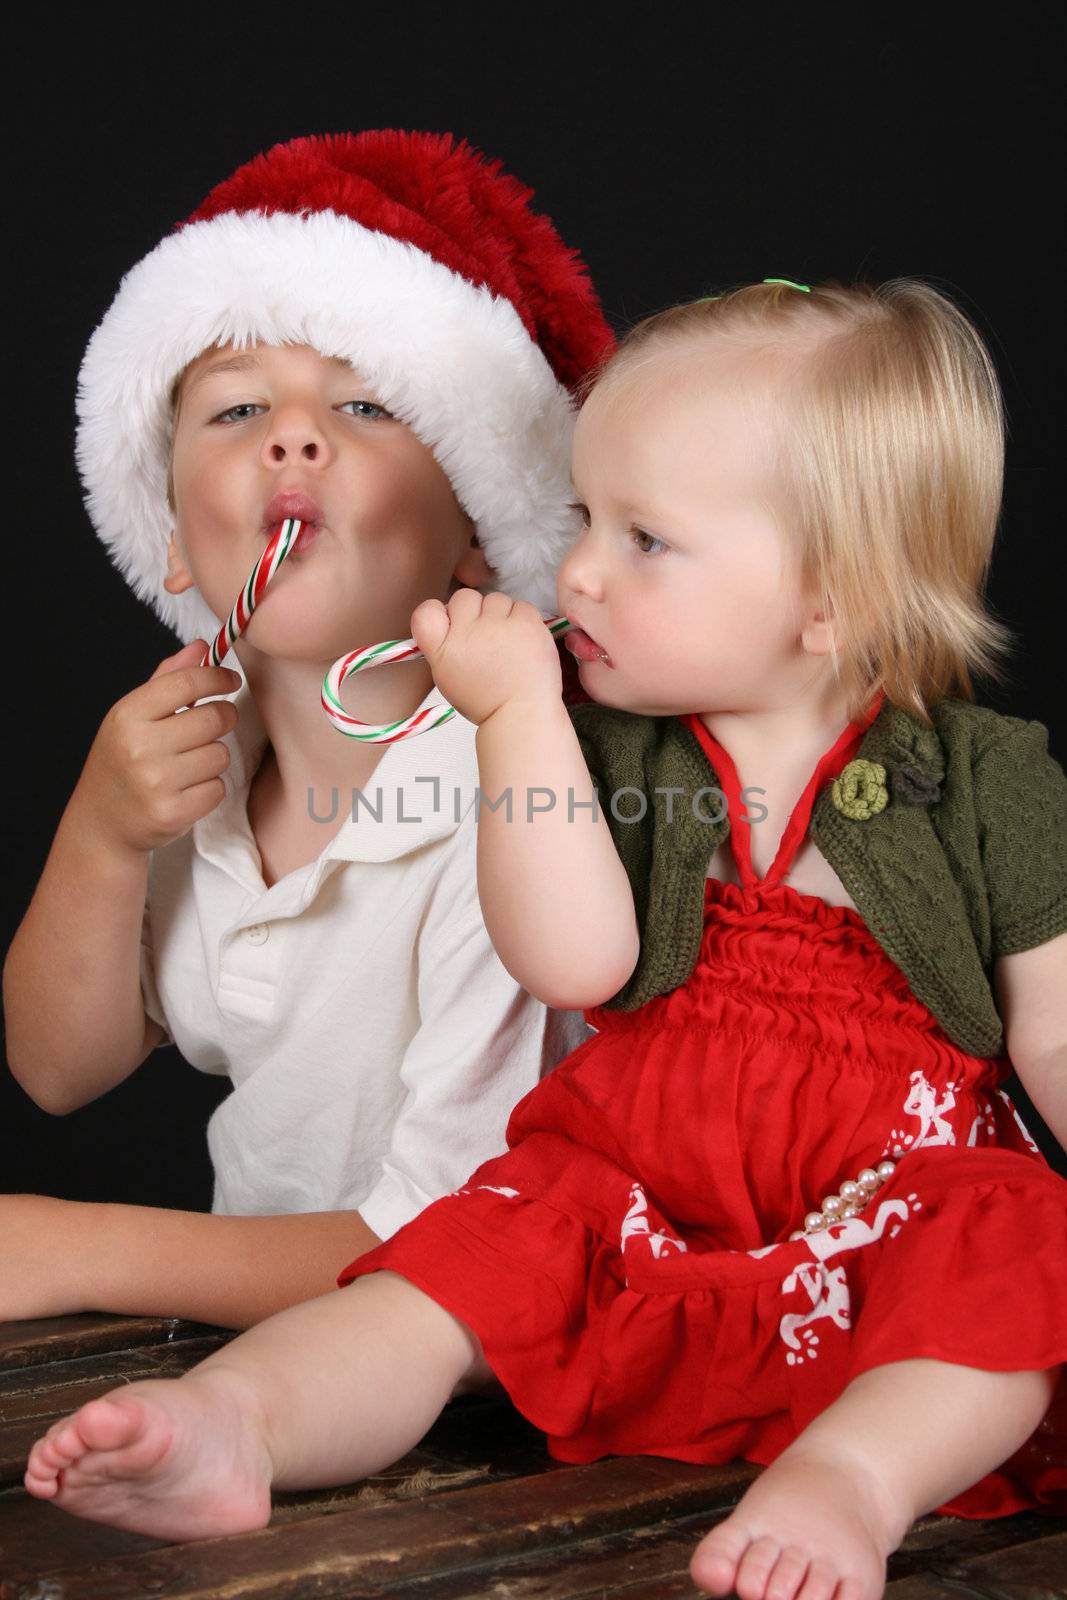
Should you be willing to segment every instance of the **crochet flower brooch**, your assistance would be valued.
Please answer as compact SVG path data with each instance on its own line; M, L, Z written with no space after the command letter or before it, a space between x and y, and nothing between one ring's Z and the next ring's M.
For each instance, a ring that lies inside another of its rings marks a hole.
M890 799L886 768L882 764L858 757L848 763L832 785L832 801L836 809L847 818L854 821L866 821L883 811ZM895 768L892 778L893 794L904 804L914 806L930 806L941 798L940 785L917 765L907 763Z
M857 757L847 764L832 786L832 801L836 809L850 820L865 821L881 812L888 802L889 794L886 782L886 768L879 763Z

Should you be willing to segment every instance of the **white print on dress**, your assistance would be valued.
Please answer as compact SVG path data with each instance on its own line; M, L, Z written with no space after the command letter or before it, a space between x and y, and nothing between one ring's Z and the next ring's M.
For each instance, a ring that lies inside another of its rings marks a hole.
M779 1332L788 1348L786 1359L789 1365L802 1363L806 1359L816 1360L819 1337L808 1325L828 1316L839 1329L847 1330L850 1325L850 1303L848 1286L844 1266L828 1270L820 1261L800 1264L782 1283L783 1293L793 1293L800 1285L805 1289L811 1302L811 1308L805 1313L788 1313L781 1318Z
M653 1258L658 1259L673 1252L686 1253L688 1248L685 1242L660 1232L651 1232L647 1214L648 1204L646 1195L639 1184L633 1183L630 1192L630 1205L621 1224L620 1247L624 1254L629 1238L641 1236L646 1238Z
M920 1124L918 1134L908 1133L903 1129L892 1129L883 1151L883 1156L900 1157L909 1149L942 1145L956 1145L955 1133L945 1116L955 1107L957 1082L945 1083L942 1099L938 1100L938 1092L919 1069L910 1074L911 1087L903 1108L905 1114L919 1119Z
M974 1118L966 1142L967 1147L974 1147L978 1145L979 1133L983 1136L984 1142L994 1142L996 1128L992 1105L989 1100L984 1100Z
M810 1309L802 1313L789 1312L780 1319L779 1333L787 1347L786 1360L790 1366L817 1359L819 1338L809 1325L828 1316L839 1329L847 1330L850 1325L850 1298L844 1266L828 1269L824 1263L840 1252L865 1247L884 1236L895 1237L911 1213L923 1209L916 1193L910 1193L905 1200L889 1200L881 1202L871 1224L858 1217L851 1218L805 1237L815 1261L801 1263L782 1281L782 1294L791 1294L802 1286L811 1301Z
M509 1187L501 1187L482 1184L475 1187L480 1190L485 1190L509 1198L519 1197L519 1191ZM465 1187L454 1192L459 1195L470 1195L473 1191Z
M1037 1145L1030 1134L1017 1110L1004 1090L997 1089L997 1094L1008 1107L1025 1142L1031 1153L1036 1154L1040 1153Z

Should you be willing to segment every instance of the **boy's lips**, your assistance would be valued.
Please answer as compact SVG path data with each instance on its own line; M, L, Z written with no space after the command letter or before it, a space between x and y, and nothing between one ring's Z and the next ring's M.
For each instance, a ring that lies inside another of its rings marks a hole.
M307 493L300 491L283 491L276 494L267 505L264 514L264 533L268 537L278 524L287 520L299 520L303 525L290 554L295 555L305 551L317 538L323 526L323 513L317 502Z
M320 505L308 494L301 491L286 491L275 494L266 507L264 513L264 530L269 532L280 522L291 519L299 520L307 524L321 525L324 519Z

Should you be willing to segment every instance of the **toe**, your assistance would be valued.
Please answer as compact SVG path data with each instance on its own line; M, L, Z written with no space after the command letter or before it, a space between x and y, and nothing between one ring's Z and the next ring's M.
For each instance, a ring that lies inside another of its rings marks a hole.
M144 1415L142 1405L134 1399L116 1399L106 1397L86 1403L76 1415L77 1432L82 1442L82 1450L111 1451L133 1443L144 1429Z
M762 1536L752 1541L741 1560L735 1580L735 1587L740 1600L766 1600L768 1580L781 1554L781 1548L778 1541L768 1536Z
M52 1429L41 1442L43 1451L57 1470L66 1467L84 1453L86 1447L78 1431L75 1418L66 1418Z
M768 1578L765 1591L767 1600L794 1600L809 1570L810 1558L809 1553L796 1546L787 1546L781 1553Z
M849 1578L843 1579L833 1592L834 1600L877 1600L883 1593L882 1587L868 1588L860 1578Z
M732 1595L738 1566L750 1542L751 1534L731 1516L711 1530L697 1547L690 1564L690 1574L699 1587L714 1596Z
M812 1561L805 1581L797 1596L797 1600L836 1600L845 1600L839 1586L839 1572L823 1561L817 1559ZM854 1595L852 1600L859 1600L858 1595Z
M23 1482L28 1492L40 1498L51 1498L58 1492L58 1472L44 1460L36 1445L30 1454L24 1474Z

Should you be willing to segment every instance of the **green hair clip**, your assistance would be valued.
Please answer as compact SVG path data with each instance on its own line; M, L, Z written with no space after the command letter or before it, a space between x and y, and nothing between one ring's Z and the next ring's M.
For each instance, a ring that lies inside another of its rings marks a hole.
M810 287L792 280L781 278L765 278L762 282L767 285L783 285L805 293L811 293ZM695 304L707 303L723 297L723 292L703 296L690 303Z

